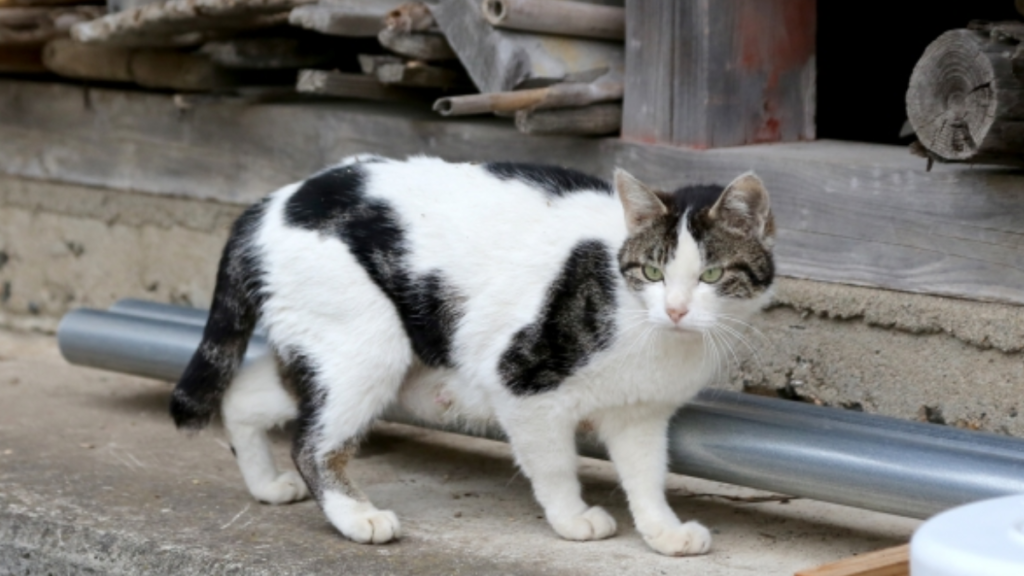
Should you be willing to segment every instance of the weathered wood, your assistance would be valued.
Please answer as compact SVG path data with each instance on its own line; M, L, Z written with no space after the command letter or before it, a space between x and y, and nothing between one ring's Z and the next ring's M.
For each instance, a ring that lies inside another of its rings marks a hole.
M106 4L109 13L114 13L132 9L151 4L157 4L166 0L107 0Z
M359 54L358 59L362 73L369 75L375 75L379 66L386 64L400 64L405 62L405 59L392 55Z
M72 37L80 42L128 45L147 45L154 42L153 37L171 37L207 31L254 29L274 26L287 22L287 16L291 9L310 0L169 0L162 3L145 5L111 14L95 20L74 25L71 30ZM197 41L202 42L207 38L197 37Z
M515 124L520 133L538 135L607 135L616 133L621 129L622 105L615 103L603 103L577 108L563 108L551 110L521 110L515 114Z
M451 60L457 57L446 39L443 35L429 32L403 32L386 28L378 34L378 39L381 45L398 54L418 60L429 61L436 61Z
M292 37L259 37L255 38L239 38L209 42L203 45L199 52L210 58L215 64L227 68L252 69L290 69L314 67L331 62L333 55L326 50L327 46L322 42L311 39Z
M199 55L163 50L135 49L112 46L101 46L78 43L70 39L58 39L47 44L44 51L44 62L47 68L60 75L80 79L114 82L132 82L149 88L162 88L185 91L204 91L225 89L236 84L236 79L231 74Z
M1015 0L1015 6L1018 12L1024 15L1024 0Z
M427 65L418 61L404 63L390 63L379 65L374 73L381 84L411 87L434 88L448 90L472 90L471 85L466 75L457 70Z
M611 6L603 6L568 0L553 2L549 0L483 0L482 7L483 14L489 23L496 27L535 32L612 40L623 40L625 36L625 12L623 8Z
M709 148L757 143L808 140L814 139L816 0L696 0L685 2L664 2L660 0L627 0L626 85L624 100L623 137L644 142L659 142Z
M0 72L7 73L17 73L26 74L47 73L48 69L44 66L42 56L42 46L32 45L27 46L5 46L0 49Z
M0 46L23 45L41 45L50 40L68 35L68 31L72 25L102 16L105 12L103 6L85 6L49 7L0 7Z
M549 87L516 91L446 97L437 100L432 108L443 116L455 116L492 113L512 112L528 108L533 109L542 109L583 106L599 102L621 100L623 93L623 84L620 77L610 76L591 83L560 83Z
M385 20L390 12L401 5L402 0L336 0L329 3L301 6L292 10L288 20L292 25L316 31L324 34L355 37L376 37L385 27Z
M540 87L559 82L589 82L609 72L623 73L625 52L620 44L594 40L535 34L493 28L483 17L479 0L443 0L431 6L431 10L441 29L480 92L505 92L517 89Z
M942 161L1024 165L1024 57L1018 48L1024 36L1024 23L986 24L977 29L947 31L928 46L912 72L906 97L907 115L920 143L932 158Z
M905 545L863 554L814 568L797 572L795 576L909 576L910 572L909 561L909 545Z
M134 50L129 48L106 46L85 45L69 39L58 39L48 43L44 50L44 62L47 68L56 74L71 78L115 82L134 82L129 65Z
M395 87L382 85L375 76L316 70L302 70L299 74L296 89L300 93L366 100L379 101L422 101L424 96L413 91Z
M389 12L385 20L386 28L400 32L419 32L437 29L436 23L430 10L423 2L405 2Z
M0 0L0 7L48 7L70 5L103 5L103 0Z
M1024 178L1020 172L982 166L938 165L931 173L900 147L824 141L698 151L682 147L652 146L613 138L533 137L520 134L506 120L474 119L469 122L440 118L426 108L347 101L311 105L267 104L256 106L209 103L181 116L168 95L131 91L90 88L86 99L80 86L2 79L0 87L0 125L0 171L13 175L135 191L247 203L349 155L370 151L398 157L424 153L458 161L499 160L556 163L610 178L613 167L623 167L657 188L670 189L689 184L724 183L751 168L767 183L776 217L778 272L786 276L976 299L1024 304L1024 204L1021 200Z

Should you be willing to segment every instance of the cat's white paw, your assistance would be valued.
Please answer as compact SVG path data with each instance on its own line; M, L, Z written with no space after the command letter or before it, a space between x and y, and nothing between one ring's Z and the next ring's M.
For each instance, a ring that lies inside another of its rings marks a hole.
M691 521L682 524L666 528L653 535L644 535L645 541L656 551L664 555L673 556L680 556L697 555L707 553L711 545L711 535L707 528L695 521Z
M331 519L335 526L342 534L354 542L368 544L383 544L399 537L400 533L400 525L397 517L392 511L372 509L349 513L336 521Z
M595 506L590 508L581 514L559 518L549 518L550 523L556 532L563 538L576 541L597 540L607 538L615 534L617 527L614 518L601 507Z
M297 472L290 470L282 473L274 480L251 489L252 495L261 502L272 504L284 504L305 499L309 496L309 491L304 481Z

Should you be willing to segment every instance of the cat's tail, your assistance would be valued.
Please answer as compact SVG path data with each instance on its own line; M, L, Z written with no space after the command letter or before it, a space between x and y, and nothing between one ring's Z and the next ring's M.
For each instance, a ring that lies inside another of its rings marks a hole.
M244 212L234 224L220 261L211 308L201 342L172 393L170 412L178 428L201 429L208 424L244 357L250 337L258 319L263 284L259 258L254 238L265 210L265 202L253 206Z

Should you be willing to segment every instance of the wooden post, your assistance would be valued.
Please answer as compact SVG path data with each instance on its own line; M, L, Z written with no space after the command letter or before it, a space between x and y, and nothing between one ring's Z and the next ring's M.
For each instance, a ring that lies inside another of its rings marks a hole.
M814 138L816 0L626 0L626 76L624 102L623 137L634 140L709 148L759 143L810 140Z

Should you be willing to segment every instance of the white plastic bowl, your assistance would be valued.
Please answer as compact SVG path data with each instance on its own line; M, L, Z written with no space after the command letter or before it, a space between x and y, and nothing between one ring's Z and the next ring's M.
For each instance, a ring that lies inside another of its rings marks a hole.
M910 576L1024 576L1024 494L982 501L958 507L935 516L920 526L912 538L910 554Z

